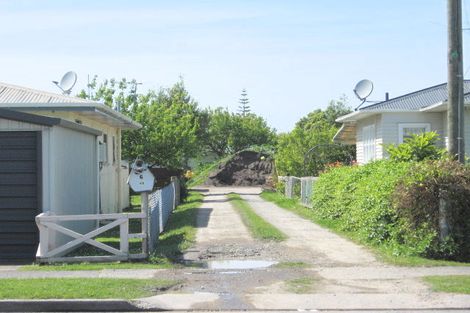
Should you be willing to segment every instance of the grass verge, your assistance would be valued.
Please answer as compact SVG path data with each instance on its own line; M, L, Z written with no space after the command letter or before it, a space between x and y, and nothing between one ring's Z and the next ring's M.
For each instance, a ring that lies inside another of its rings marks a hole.
M401 266L470 266L470 263L440 260L434 260L416 256L398 256L393 254L391 249L385 246L375 246L358 238L354 233L341 231L333 221L329 220L320 219L315 215L314 211L301 205L297 199L289 199L277 192L265 191L260 195L263 199L274 203L280 207L290 211L325 228L329 229L341 236L350 239L359 244L366 246L384 262L394 265Z
M250 231L255 238L264 240L268 240L281 241L287 239L287 236L279 230L256 214L247 202L242 199L238 194L232 194L227 195L229 199L240 214L243 221Z
M185 202L177 207L173 212L169 219L164 232L160 236L156 252L150 258L150 262L120 262L90 263L61 264L28 265L20 268L24 271L69 271L92 270L115 269L147 269L170 268L180 265L175 263L176 258L195 241L197 208L201 205L203 196L199 193L191 191ZM115 228L105 233L97 240L106 244L119 247L119 228ZM130 232L135 233L140 232L140 220L131 220L130 227ZM84 246L77 254L95 253L98 251L92 247ZM130 243L131 251L134 246L136 250L140 248L142 242L138 239L134 239Z
M177 207L171 215L163 233L160 235L156 250L153 256L150 258L151 262L162 265L170 265L175 263L184 251L194 244L196 239L197 215L198 209L201 205L203 200L203 194L196 192L190 192L185 202Z
M276 264L272 267L284 269L295 268L307 268L311 267L311 265L307 263L299 261L298 262L294 262L290 261L291 262L281 262L277 264Z
M304 278L300 278L287 281L285 286L286 290L292 293L299 294L303 294L308 293L312 291L314 286L314 279L310 277L302 277Z
M167 289L179 283L178 281L161 280L151 279L139 279L85 278L40 278L38 279L0 279L0 299L132 299L154 295L159 291Z
M470 294L470 276L428 276L423 278L426 283L430 284L433 291L446 292L451 293L455 293Z

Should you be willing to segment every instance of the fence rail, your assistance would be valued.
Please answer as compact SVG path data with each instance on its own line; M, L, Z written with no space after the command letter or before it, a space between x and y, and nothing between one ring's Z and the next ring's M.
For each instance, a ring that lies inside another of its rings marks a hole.
M179 181L175 176L168 185L151 193L141 193L141 213L133 213L94 214L72 215L54 215L49 212L40 214L35 218L39 231L40 241L36 256L38 262L44 262L119 261L148 258L149 253L153 252L157 244L159 234L163 231L171 213L179 203L180 197L180 190ZM78 232L64 225L68 222L87 221L96 221L97 226L103 219L110 222L84 234ZM89 244L110 254L103 256L99 255L91 256L63 256L84 244ZM93 239L105 232L119 226L119 249ZM142 238L142 247L140 253L129 253L129 239ZM129 219L141 219L141 233L129 233ZM57 233L74 238L62 245L56 245Z
M67 215L52 215L49 213L40 213L36 218L36 222L40 232L40 241L36 257L39 262L59 262L84 261L124 260L146 258L145 253L137 254L129 254L129 238L142 238L146 235L142 233L134 234L129 234L129 219L140 219L145 220L147 216L143 213L127 213L105 214ZM85 234L79 233L71 229L59 224L60 223L70 221L99 221L103 220L113 221ZM85 243L105 251L112 255L102 256L63 257L67 252L71 251ZM115 248L93 239L102 233L119 226L120 244L119 249ZM74 238L74 239L58 247L51 248L51 237L55 236L54 232L58 232Z

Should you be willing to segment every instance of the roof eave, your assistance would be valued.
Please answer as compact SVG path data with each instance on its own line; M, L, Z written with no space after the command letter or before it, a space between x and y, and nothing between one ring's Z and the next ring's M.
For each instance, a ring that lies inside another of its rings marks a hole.
M121 113L114 110L106 105L95 102L88 103L49 103L45 104L37 103L1 103L0 107L11 109L33 110L50 111L48 110L63 111L76 111L80 112L89 111L93 111L105 115L118 122L120 128L125 129L138 129L142 127L141 124L134 121L130 118Z

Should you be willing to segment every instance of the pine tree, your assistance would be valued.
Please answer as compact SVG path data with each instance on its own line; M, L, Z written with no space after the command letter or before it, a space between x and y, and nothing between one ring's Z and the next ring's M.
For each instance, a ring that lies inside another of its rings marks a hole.
M248 106L249 102L249 98L248 100L246 89L243 89L241 93L241 97L239 100L240 105L238 108L238 110L242 116L245 116L251 112L249 104Z

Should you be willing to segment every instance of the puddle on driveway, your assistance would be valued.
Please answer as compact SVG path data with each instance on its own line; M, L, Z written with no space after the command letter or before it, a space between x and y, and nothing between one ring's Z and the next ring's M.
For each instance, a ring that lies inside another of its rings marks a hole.
M207 268L210 269L234 270L253 269L257 269L266 268L278 263L278 262L274 261L256 260L215 260L207 262Z

